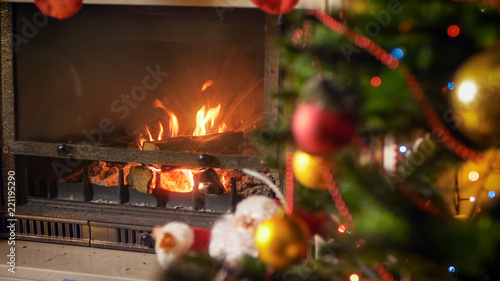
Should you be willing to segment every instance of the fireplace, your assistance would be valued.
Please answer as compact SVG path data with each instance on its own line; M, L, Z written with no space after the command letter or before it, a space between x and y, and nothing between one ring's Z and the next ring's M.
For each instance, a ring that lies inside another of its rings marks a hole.
M46 18L32 3L1 3L2 122L3 126L2 165L4 178L15 171L16 193L17 239L150 252L152 243L150 235L153 226L172 221L182 221L196 227L209 228L220 214L231 212L238 201L252 194L274 195L259 180L242 174L241 168L258 170L279 184L279 178L265 169L249 139L255 129L271 124L277 115L277 106L270 100L270 94L277 90L279 80L278 55L274 44L278 34L277 18L255 9L240 8L119 5L85 5L77 15L64 21ZM4 181L2 201L2 233L7 233L8 203L13 197Z

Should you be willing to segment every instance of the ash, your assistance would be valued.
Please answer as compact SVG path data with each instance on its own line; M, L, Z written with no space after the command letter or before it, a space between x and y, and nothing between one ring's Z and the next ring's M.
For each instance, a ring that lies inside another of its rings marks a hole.
M99 199L97 200L93 200L90 202L97 203L113 204L120 204L116 201L111 201Z
M257 195L262 195L270 197L275 197L274 192L265 184L261 180L248 175L244 175L241 179L242 180L237 182L237 192L242 198L246 198L250 196ZM281 187L279 178L279 174L275 173L265 172L260 173L268 178L275 184L279 187Z

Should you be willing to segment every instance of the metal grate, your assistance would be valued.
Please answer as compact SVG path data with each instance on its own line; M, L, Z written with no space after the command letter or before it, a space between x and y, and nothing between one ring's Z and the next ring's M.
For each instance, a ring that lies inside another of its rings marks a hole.
M88 246L90 242L90 233L89 226L87 221L69 220L56 219L44 217L24 216L16 216L15 229L17 239L26 240L67 244ZM1 227L0 237L5 238L9 236L10 229L6 228L11 222L7 221L8 217L4 215L0 217Z
M151 237L152 227L84 221L54 219L45 217L23 216L16 216L16 239L33 241L57 243L64 244L105 248L124 250L146 252L154 252L152 245L153 241ZM8 238L11 230L6 227L10 224L6 215L0 215L0 238Z
M151 237L152 227L119 224L115 224L96 222L90 222L91 238L91 246L96 247L119 249L128 250L147 252L154 252L151 246L152 241Z

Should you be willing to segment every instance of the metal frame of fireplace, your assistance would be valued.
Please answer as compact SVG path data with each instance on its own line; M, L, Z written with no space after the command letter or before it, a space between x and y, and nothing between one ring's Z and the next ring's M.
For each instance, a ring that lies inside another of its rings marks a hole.
M235 169L250 168L262 171L266 169L258 158L226 155L209 155L209 164L204 158L202 166L199 153L133 150L122 148L116 148L65 144L67 153L61 153L58 143L31 142L16 140L16 123L14 78L12 33L13 29L12 14L12 5L8 3L0 3L1 15L1 85L2 97L1 101L3 134L2 139L2 166L3 178L8 179L8 171L16 171L16 216L17 222L16 239L138 251L153 252L151 236L152 226L164 224L171 221L183 221L194 227L209 229L221 213L146 207L118 204L104 204L88 202L68 201L50 198L37 198L29 196L27 167L30 157L66 158L88 160L99 160L113 162L133 162L146 164L177 165L197 167L201 166L225 169ZM265 30L264 111L264 125L268 125L276 121L278 110L277 104L270 99L271 93L278 91L279 79L278 51L275 45L279 32L277 16L266 15ZM0 222L0 238L7 238L8 203L9 199L6 180L4 181L1 199Z

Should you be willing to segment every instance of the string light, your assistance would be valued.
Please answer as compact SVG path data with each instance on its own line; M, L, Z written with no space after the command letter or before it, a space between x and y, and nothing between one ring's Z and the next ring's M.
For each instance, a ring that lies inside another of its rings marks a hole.
M489 191L488 193L488 197L492 199L496 197L496 193L493 191Z
M379 87L381 84L381 79L378 77L372 77L370 81L370 84L374 87Z
M400 48L396 48L391 51L391 55L396 59L401 60L403 58L404 54L403 50Z
M473 196L472 195L469 199L470 202L475 202L476 200L477 199Z
M407 67L403 69L407 74L407 85L413 96L420 103L423 112L434 132L447 149L453 152L459 157L469 160L473 160L478 156L476 152L468 148L453 137L440 120L431 103L424 95L424 93L416 79ZM326 13L319 10L306 10L306 14L314 16L326 26L333 31L339 33L344 34L347 39L351 40L355 44L379 59L378 54L381 60L380 50L384 51L371 40L350 29L334 19ZM381 62L385 64L391 69L399 68L399 60L390 55L390 59ZM405 24L405 31L411 30L411 24ZM400 24L400 31L401 30L402 26Z
M349 278L350 281L359 281L359 276L356 274L351 274Z
M447 32L448 36L449 36L453 38L458 36L460 32L460 28L456 25L452 25L448 27Z
M449 90L453 91L454 89L455 83L453 82L449 82L447 87L448 87Z
M399 147L399 151L402 153L406 153L408 149L407 148L406 146L402 145Z
M315 16L318 20L322 22L328 28L335 32L342 33L357 46L369 52L377 59L390 68L393 69L397 68L399 65L399 60L388 53L368 38L359 34L358 33L332 18L331 16L324 12L319 10L306 10L306 14Z
M457 272L456 271L456 268L453 266L449 266L448 271L448 272L453 273Z
M478 180L480 176L478 172L476 171L471 171L470 173L469 171L468 178L469 180L473 182L477 181Z
M286 190L286 195L287 209L285 210L287 214L289 214L293 213L294 207L294 185L293 162L293 154L295 154L291 151L286 152L286 170L285 174Z
M338 231L341 233L344 233L346 230L346 226L345 225L341 225L338 227Z

